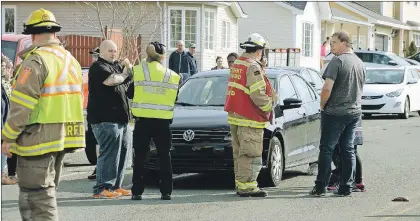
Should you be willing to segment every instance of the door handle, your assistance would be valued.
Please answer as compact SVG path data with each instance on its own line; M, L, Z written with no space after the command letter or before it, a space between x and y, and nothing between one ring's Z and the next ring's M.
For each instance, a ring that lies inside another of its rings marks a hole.
M301 114L305 117L306 117L306 113Z
M319 113L322 111L319 109L318 112Z

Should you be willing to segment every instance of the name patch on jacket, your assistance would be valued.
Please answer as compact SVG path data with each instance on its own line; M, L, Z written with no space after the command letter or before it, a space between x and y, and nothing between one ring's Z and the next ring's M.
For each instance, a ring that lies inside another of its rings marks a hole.
M66 137L79 137L84 136L85 131L84 126L83 124L77 123L65 123L65 133Z
M143 87L143 91L144 93L157 94L165 94L167 90L166 88L157 87L145 86Z

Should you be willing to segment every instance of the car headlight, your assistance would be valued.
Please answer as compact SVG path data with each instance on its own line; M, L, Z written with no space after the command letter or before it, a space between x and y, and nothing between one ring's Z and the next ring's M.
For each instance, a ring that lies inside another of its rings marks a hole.
M225 141L232 141L231 133L229 132L224 138Z
M399 89L397 90L386 94L386 96L391 97L396 97L400 96L404 89Z

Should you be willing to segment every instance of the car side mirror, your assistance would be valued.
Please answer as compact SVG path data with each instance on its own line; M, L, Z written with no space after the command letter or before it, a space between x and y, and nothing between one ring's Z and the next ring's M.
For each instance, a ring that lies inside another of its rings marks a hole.
M280 105L280 109L283 110L298 108L302 106L302 100L297 98L287 98L283 100L283 105Z
M408 85L413 84L419 83L418 82L418 80L416 79L412 79L407 82Z
M389 62L388 60L388 65L397 66L397 63L395 61L391 60Z

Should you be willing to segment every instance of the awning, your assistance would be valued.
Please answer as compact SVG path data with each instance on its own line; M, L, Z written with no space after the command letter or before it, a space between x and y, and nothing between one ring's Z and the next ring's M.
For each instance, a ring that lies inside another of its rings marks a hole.
M334 21L349 23L362 25L367 26L374 26L374 25L368 22L356 17L341 10L337 8L331 7L331 20L336 20Z
M413 30L417 30L420 31L420 23L413 21L408 20L407 23L407 25L411 26Z

